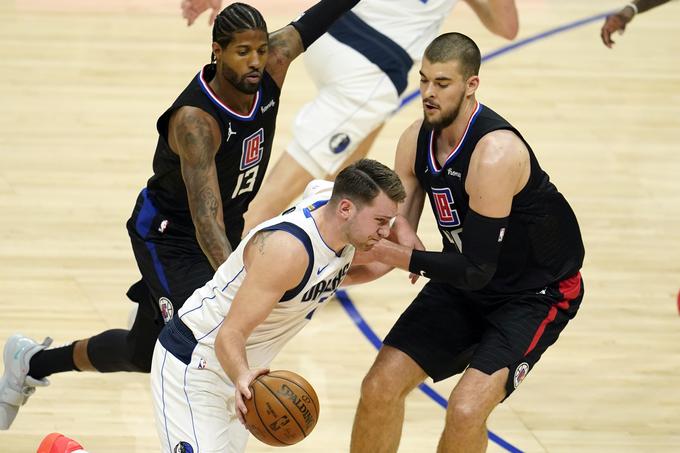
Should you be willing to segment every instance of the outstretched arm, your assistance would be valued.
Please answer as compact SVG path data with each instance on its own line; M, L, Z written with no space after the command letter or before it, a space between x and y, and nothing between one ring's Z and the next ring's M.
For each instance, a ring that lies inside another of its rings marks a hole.
M514 39L518 35L519 25L518 14L514 0L465 0L474 11L487 29L493 33L510 40Z
M296 20L281 29L270 34L269 50L270 54L267 66L267 71L281 88L290 63L330 28L335 21L357 4L360 0L321 0L305 12Z
M222 0L182 0L181 5L182 13L182 17L187 20L187 25L190 26L194 23L197 17L205 11L210 8L212 9L208 22L211 26L222 8Z
M177 110L170 119L168 138L171 149L179 155L182 174L186 189L192 220L195 227L197 239L203 252L215 270L226 260L232 250L226 235L221 198L215 162L215 156L221 143L220 131L215 119L199 108L186 106Z
M671 0L636 0L624 6L621 10L614 14L607 16L604 24L601 30L601 38L603 42L608 48L612 48L612 45L616 43L611 39L611 35L616 32L622 34L625 30L627 24L632 21L633 17L638 13L642 13L662 4L666 3Z
M215 340L215 352L222 367L235 386L236 412L239 418L243 423L243 416L247 411L243 399L252 397L249 386L256 377L268 371L262 368L250 369L246 353L246 343L253 330L266 319L285 292L299 284L303 277L308 264L308 259L299 259L308 255L301 242L290 234L282 231L261 231L251 238L244 252L244 262L246 275L234 299Z

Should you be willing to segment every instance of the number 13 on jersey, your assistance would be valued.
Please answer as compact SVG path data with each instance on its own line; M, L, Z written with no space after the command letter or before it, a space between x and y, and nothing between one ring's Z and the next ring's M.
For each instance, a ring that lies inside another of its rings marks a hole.
M264 131L261 127L257 132L244 139L242 147L242 154L240 164L240 172L232 195L232 199L244 193L251 192L254 188L255 183L257 179L259 164L262 159L264 152Z

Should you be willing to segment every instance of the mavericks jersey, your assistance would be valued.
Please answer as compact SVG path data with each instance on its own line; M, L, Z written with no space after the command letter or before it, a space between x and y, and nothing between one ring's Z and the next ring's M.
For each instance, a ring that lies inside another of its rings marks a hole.
M358 3L351 11L369 25L396 43L409 54L413 61L419 61L426 47L437 35L440 27L455 5L458 0L364 0Z
M232 248L236 247L240 240L243 228L243 216L262 183L270 157L279 103L280 89L265 70L249 114L242 115L229 108L212 90L208 83L215 77L216 69L214 63L205 66L189 84L173 104L157 121L158 141L153 161L153 175L147 183L147 194L159 212L168 218L170 223L192 237L196 235L191 217L186 189L182 176L179 156L170 149L168 142L168 128L171 115L180 107L191 106L199 108L214 117L221 129L221 143L215 158L226 233Z
M465 185L470 159L478 141L485 135L495 130L505 129L514 132L526 145L530 158L530 176L525 186L513 199L508 226L505 232L496 274L482 292L509 293L542 288L571 276L581 268L584 256L584 249L577 220L567 201L550 181L548 175L540 166L531 148L513 126L489 108L478 103L475 110L459 143L449 154L445 162L441 166L435 156L436 132L422 125L419 132L414 170L422 187L427 194L442 237L444 251L465 251L465 235L462 227L469 208L469 197L465 190Z
M250 366L267 366L284 345L309 322L316 309L325 305L325 301L333 295L347 274L354 255L354 247L347 244L339 255L326 245L317 228L311 212L327 202L329 197L319 196L305 200L287 212L256 227L246 236L224 264L219 267L213 279L197 290L184 304L176 316L191 332L198 343L212 347L219 329L247 273L243 263L243 253L248 242L259 231L283 230L295 236L304 244L309 262L304 278L296 287L287 291L261 325L257 326L246 341L246 348Z

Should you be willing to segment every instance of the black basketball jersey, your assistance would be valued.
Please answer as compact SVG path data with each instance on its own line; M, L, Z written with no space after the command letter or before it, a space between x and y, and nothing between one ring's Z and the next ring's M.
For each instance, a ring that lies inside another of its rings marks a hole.
M246 115L239 114L231 109L214 93L209 84L217 72L214 63L205 66L189 84L167 111L161 115L157 122L159 137L153 161L154 174L147 183L149 197L160 212L189 234L196 235L191 217L186 189L181 172L179 156L171 150L168 144L168 128L171 114L182 106L193 106L201 109L214 117L221 129L221 144L215 159L227 237L233 249L237 246L241 237L244 223L243 216L262 183L270 157L279 103L280 89L268 73L264 72L261 84L255 96L251 111Z
M542 170L531 148L518 131L504 119L486 106L478 104L458 145L452 150L442 166L437 162L435 153L436 133L423 124L419 132L414 170L421 185L428 195L443 241L444 251L464 251L465 241L462 227L469 208L469 197L465 190L465 183L472 154L481 137L493 131L503 129L512 131L525 143L530 155L530 176L526 185L513 199L508 226L505 233L496 273L483 292L510 293L532 289L540 289L574 274L581 268L584 256L584 249L576 217L566 200L550 181L547 173Z

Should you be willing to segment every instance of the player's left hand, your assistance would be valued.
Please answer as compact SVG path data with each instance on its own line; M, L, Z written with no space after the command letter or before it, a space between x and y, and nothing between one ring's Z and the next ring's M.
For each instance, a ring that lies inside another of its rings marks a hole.
M633 16L629 13L628 9L627 7L615 14L608 15L601 30L601 38L603 42L608 48L612 48L612 45L616 43L611 39L611 35L616 32L623 34L628 23L632 20Z
M249 370L238 377L235 383L235 399L236 413L241 423L245 425L245 421L244 416L247 412L244 399L250 399L252 396L252 392L250 388L251 383L259 376L268 373L270 369L260 368L249 369Z
M190 26L195 22L196 18L209 8L213 8L209 19L209 23L211 26L214 22L216 17L221 10L222 4L222 0L182 0L181 5L182 13L182 17L187 20L187 25Z

